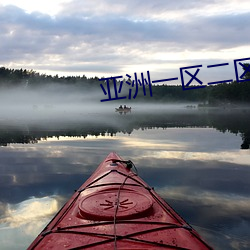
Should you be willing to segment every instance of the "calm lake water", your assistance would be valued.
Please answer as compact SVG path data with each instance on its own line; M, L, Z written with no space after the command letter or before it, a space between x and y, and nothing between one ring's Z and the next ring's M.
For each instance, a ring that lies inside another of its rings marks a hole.
M108 109L104 112L75 112L71 110L56 111L49 107L32 107L29 111L31 115L9 116L0 119L0 237L1 249L25 249L73 193L91 174L111 150L117 152L122 158L132 160L136 166L141 177L151 186L211 244L216 249L250 249L250 110L231 109L205 110L200 110L196 108L188 109L183 106L157 106L146 109L136 105L130 114L121 114L113 112L114 108ZM34 116L34 112L40 115Z

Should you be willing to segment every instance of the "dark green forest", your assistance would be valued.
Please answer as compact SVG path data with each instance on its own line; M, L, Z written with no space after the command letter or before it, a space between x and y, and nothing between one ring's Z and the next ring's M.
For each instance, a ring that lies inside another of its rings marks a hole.
M213 106L237 104L250 104L250 72L247 72L244 76L244 80L249 79L249 81L241 82L240 83L235 81L228 83L224 83L197 89L183 90L181 85L152 85L152 96L151 98L148 85L145 86L146 96L143 92L142 87L139 86L138 93L135 93L135 86L133 89L127 84L123 84L122 91L119 95L126 96L126 102L135 102L139 101L154 102L174 102L181 101L196 102L200 103L200 106ZM81 91L85 92L93 90L98 91L104 100L108 98L104 94L100 84L102 84L106 87L106 81L99 81L98 77L87 78L85 75L79 76L74 76L60 77L57 75L54 76L45 74L41 74L33 70L19 69L12 69L1 67L0 70L0 87L5 88L12 88L17 87L33 89L54 84L61 84L81 89ZM114 90L113 81L110 81L110 91L113 98ZM117 89L119 88L121 81L116 81ZM132 90L131 99L130 99L128 94L130 89ZM123 82L127 81L129 79L124 79ZM250 64L244 64L247 66Z

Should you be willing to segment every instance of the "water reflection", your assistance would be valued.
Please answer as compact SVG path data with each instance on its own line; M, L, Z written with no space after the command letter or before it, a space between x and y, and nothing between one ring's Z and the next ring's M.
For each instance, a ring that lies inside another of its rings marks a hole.
M191 110L187 110L182 108L177 110L165 109L161 106L157 108L153 106L150 110L145 110L135 109L130 115L122 116L114 112L105 110L100 113L80 113L70 117L67 112L67 120L65 116L61 117L51 115L50 119L28 120L3 120L0 124L0 144L5 147L11 143L37 143L39 140L54 137L60 138L60 136L81 137L85 138L89 135L98 136L104 136L108 135L113 136L119 133L131 134L138 129L165 128L164 129L177 127L186 128L195 127L214 128L223 133L227 131L241 136L242 140L239 145L239 148L248 149L250 144L250 109L240 110L242 109L225 110L221 109L215 110L202 110L197 109Z
M0 237L1 245L1 249L22 249L30 244L30 238L34 238L37 234L37 230L42 230L46 224L49 218L50 220L61 206L60 202L60 197L50 196L52 197L34 198L34 197L16 204L3 204L4 207L3 212L4 212L0 219L0 230L1 232Z
M0 220L0 222L13 228L19 227L24 225L30 224L34 225L34 222L37 221L38 223L42 221L42 219L47 217L57 212L59 208L58 203L56 198L52 196L52 197L35 198L35 197L29 199L16 204L7 204L4 210L5 214L4 218ZM32 233L32 229L30 232L30 227L26 227L25 232L26 233Z
M36 138L38 143L32 144L25 144L9 143L14 137L7 137L8 147L1 147L0 154L0 232L1 249L25 249L53 215L81 184L88 178L98 165L110 151L116 151L125 159L130 159L136 164L140 176L150 185L189 222L217 249L250 249L250 200L249 196L250 192L249 182L250 176L250 155L248 150L240 150L242 139L239 131L247 131L248 124L242 125L233 130L233 125L228 122L237 118L231 118L222 126L222 119L216 123L212 123L217 120L201 113L194 122L192 114L183 117L179 114L170 114L166 117L159 118L159 114L148 119L144 118L140 120L129 119L125 122L124 117L118 119L121 124L114 123L113 128L114 134L110 135L110 125L103 124L90 128L86 131L83 124L62 124L57 128L51 129L29 128L29 134ZM89 135L89 131L95 131L99 126L104 136ZM86 136L80 137L86 132ZM212 125L217 123L218 127ZM13 129L13 133L18 132Z

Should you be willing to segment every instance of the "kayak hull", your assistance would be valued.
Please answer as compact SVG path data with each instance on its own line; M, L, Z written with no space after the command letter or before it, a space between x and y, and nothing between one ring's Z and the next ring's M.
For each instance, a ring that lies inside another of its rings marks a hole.
M207 243L203 241L197 232L183 219L150 187L130 168L134 165L129 161L124 161L115 153L110 153L86 182L76 191L72 197L38 236L28 249L131 249L212 249Z

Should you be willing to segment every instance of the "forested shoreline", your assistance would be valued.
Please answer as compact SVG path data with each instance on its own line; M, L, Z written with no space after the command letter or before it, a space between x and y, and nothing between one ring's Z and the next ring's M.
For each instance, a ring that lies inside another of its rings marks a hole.
M215 106L233 104L250 104L250 81L240 82L240 83L234 81L230 83L223 83L203 88L193 89L184 91L181 85L152 85L152 97L149 93L149 89L147 84L145 90L147 95L145 95L140 87L137 94L132 88L133 93L130 99L128 98L129 88L131 89L131 85L123 84L123 93L127 93L126 102L146 101L147 102L175 102L179 101L196 102L200 103L201 106ZM52 84L65 85L72 87L79 88L83 91L98 91L105 99L105 96L100 86L101 82L103 85L105 81L98 81L102 78L94 77L88 78L84 75L80 76L60 76L56 75L54 76L45 74L41 74L33 70L19 69L12 69L1 67L0 70L0 88L13 88L18 87L31 89L52 85ZM248 72L244 75L244 79L250 79L250 73ZM113 92L113 84L110 80L110 91ZM116 81L118 87L121 81Z

